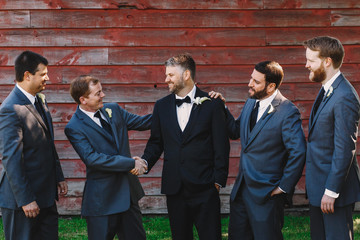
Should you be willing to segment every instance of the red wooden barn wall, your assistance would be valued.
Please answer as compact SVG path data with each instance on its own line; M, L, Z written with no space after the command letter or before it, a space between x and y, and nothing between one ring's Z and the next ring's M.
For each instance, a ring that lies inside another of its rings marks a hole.
M76 106L68 93L69 83L73 78L81 74L91 74L101 79L106 95L105 101L117 102L132 113L143 114L151 113L156 100L168 94L167 87L164 83L164 61L171 56L185 51L191 53L198 65L197 76L198 85L203 89L220 91L226 96L230 110L238 116L247 97L247 84L255 62L269 59L277 61L285 68L285 80L280 90L301 109L305 132L307 132L310 109L320 86L309 82L308 71L304 68L305 60L305 51L301 44L304 40L319 35L331 35L340 39L345 46L346 54L342 70L360 93L359 69L360 59L360 2L356 0L326 0L322 1L302 0L250 0L246 1L230 0L206 0L202 1L184 0L169 0L165 1L145 0L112 1L108 0L41 0L0 0L0 101L1 103L13 87L14 76L13 69L14 60L19 53L26 49L41 53L50 60L49 74L51 81L45 92L53 117L55 129L56 145L70 190L69 195L59 201L59 209L62 214L78 214L81 202L81 197L85 174L85 168L63 133L64 127L74 113ZM159 190L162 164L160 160L150 174L140 178L147 195L140 203L144 213L166 213L165 201ZM237 173L240 150L239 142L234 140L231 144L230 172L227 188L220 190L223 205L222 212L227 214L229 194ZM132 155L141 155L149 136L148 132L130 132ZM297 185L295 200L297 206L305 205L304 176ZM358 162L360 159L360 141L358 140Z

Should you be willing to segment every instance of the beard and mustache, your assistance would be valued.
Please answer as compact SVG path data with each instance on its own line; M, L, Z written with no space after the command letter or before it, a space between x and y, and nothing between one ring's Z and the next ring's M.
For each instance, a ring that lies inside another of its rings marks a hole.
M310 81L318 83L320 83L324 81L326 79L327 75L325 71L325 69L322 63L319 68L314 71L312 71L313 73L313 77L309 79L311 80Z

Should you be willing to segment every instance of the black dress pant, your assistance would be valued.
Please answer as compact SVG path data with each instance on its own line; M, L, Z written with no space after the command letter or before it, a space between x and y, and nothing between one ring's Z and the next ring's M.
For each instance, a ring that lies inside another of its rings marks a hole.
M200 240L221 240L221 227L220 204L219 194L215 187L215 186L203 191L194 193L183 188L175 195L167 195L167 205L172 235L172 240L193 240L193 224L196 227Z
M58 214L55 202L54 205L48 208L41 208L38 216L34 218L27 218L24 213L22 209L17 210L2 208L1 207L3 224L5 235L5 239L8 240L58 240Z

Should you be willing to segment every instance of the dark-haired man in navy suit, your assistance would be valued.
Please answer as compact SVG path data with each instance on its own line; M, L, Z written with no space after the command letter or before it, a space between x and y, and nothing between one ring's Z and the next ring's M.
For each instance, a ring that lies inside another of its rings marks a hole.
M168 85L171 94L157 101L153 113L153 121L151 129L151 136L147 144L143 157L148 163L150 170L164 151L164 162L162 174L162 183L161 192L166 195L172 236L173 240L186 240L193 239L193 224L195 224L200 239L209 240L216 240L221 239L220 207L219 191L220 187L225 187L228 174L229 142L225 124L225 108L221 100L210 100L207 94L195 86L195 62L189 54L181 54L166 60L166 77L165 81Z
M296 106L283 96L278 89L282 82L284 74L282 68L276 61L266 61L256 64L249 82L249 97L244 106L240 116L236 121L228 111L228 124L229 136L233 139L241 139L241 153L239 167L239 172L231 192L230 205L229 240L243 239L268 240L276 240L283 239L281 230L283 225L285 197L291 197L295 186L302 174L306 152L306 145L299 111ZM210 92L211 96L216 95Z
M55 147L52 120L44 95L39 92L44 90L49 79L47 67L48 63L47 59L36 53L29 51L25 51L18 56L15 62L16 86L2 104L0 108L0 152L4 168L0 176L0 204L6 240L39 240L58 239L58 214L55 201L58 197L58 189L63 196L67 193L67 187Z
M308 145L306 159L306 185L307 193L310 203L310 218L311 236L313 240L353 239L353 225L352 214L355 202L360 201L360 180L359 168L356 157L356 146L360 113L359 97L354 88L340 71L344 55L344 48L338 39L326 36L309 39L303 43L306 48L306 68L310 71L309 78L312 82L322 83L322 87L312 108L309 124Z
M78 107L75 113L65 128L65 133L74 148L86 166L86 181L83 196L81 213L86 218L89 240L113 239L116 234L120 239L131 240L139 240L146 239L145 233L142 223L142 218L138 202L145 194L136 175L144 173L147 168L144 161L131 159L128 135L128 130L148 130L151 125L151 115L139 116L128 112L116 103L103 103L104 94L100 81L92 76L83 75L71 82L70 92Z

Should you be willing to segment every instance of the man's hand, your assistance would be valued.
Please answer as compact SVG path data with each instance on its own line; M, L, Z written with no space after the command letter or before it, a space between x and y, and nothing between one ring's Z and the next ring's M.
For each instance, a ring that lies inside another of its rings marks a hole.
M215 99L219 97L220 97L221 100L225 103L226 103L226 100L221 93L213 91L212 91L208 93L210 94L208 95L212 98L216 98Z
M282 191L281 191L279 187L276 187L271 193L271 197L273 197L275 195L281 194L284 192Z
M63 196L65 196L68 192L68 186L66 181L61 181L63 182L59 182L58 185L58 193Z
M134 175L140 175L144 174L147 170L147 165L145 161L139 157L137 156L133 157L134 160L135 158L135 165L134 169L133 169L129 172L132 173Z
M37 201L34 201L24 206L22 206L22 208L24 212L26 217L29 218L34 218L40 213L40 209L37 203L35 202Z
M216 184L215 183L215 187L219 193L220 190L220 185Z
M334 213L334 204L336 199L329 196L325 194L324 194L321 201L321 209L323 213L327 214Z

